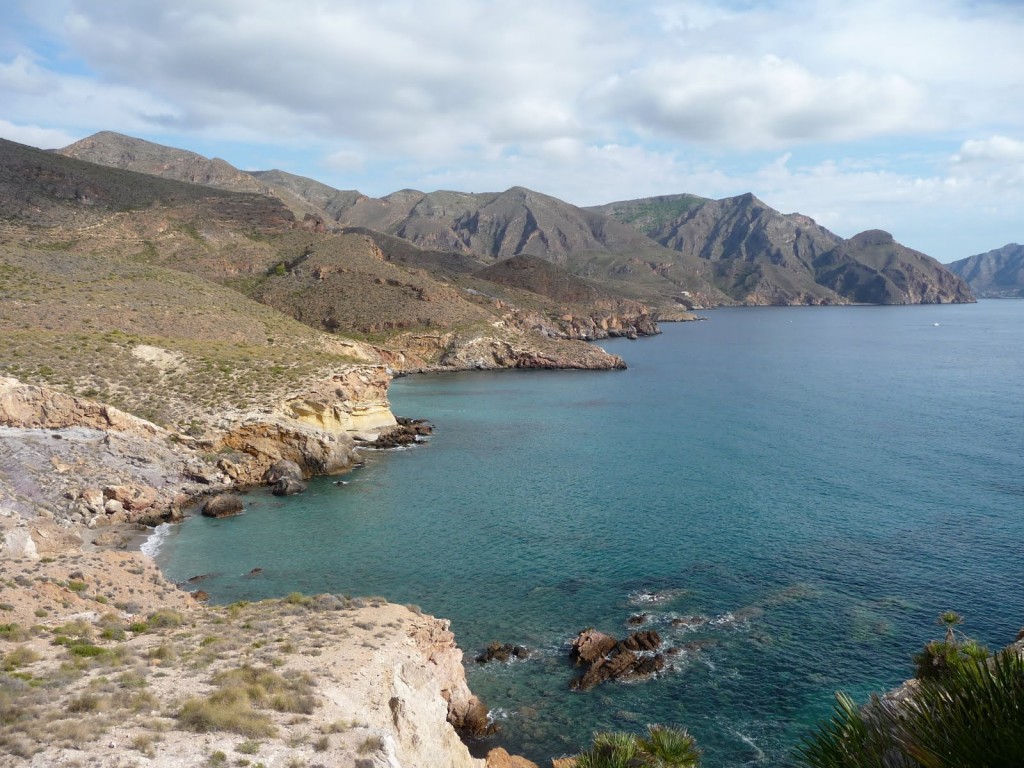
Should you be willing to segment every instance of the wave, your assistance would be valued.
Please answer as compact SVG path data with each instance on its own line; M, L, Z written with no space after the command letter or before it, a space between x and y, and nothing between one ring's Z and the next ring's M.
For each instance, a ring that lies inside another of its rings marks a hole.
M160 523L142 543L140 547L140 552L154 560L158 553L162 544L169 534L172 525L168 523Z

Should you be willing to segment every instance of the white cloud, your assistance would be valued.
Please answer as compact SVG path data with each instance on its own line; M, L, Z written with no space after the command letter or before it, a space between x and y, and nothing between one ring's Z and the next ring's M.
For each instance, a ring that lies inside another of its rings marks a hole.
M47 149L64 147L80 138L59 129L44 128L36 125L17 125L9 121L0 119L0 136L9 140L39 148Z
M883 1L795 0L740 4L709 0L651 0L624 5L568 0L443 0L427 5L410 0L340 1L295 9L274 0L178 0L173 4L112 0L35 0L51 5L52 35L65 41L98 76L87 84L95 99L116 108L113 117L135 112L134 124L234 138L256 135L264 141L357 141L379 153L458 158L465 149L485 157L508 146L565 139L588 143L619 142L650 134L728 149L781 147L982 126L998 117L1003 125L1024 127L1024 45L1024 15L1007 6L960 0L906 0L896 5ZM13 59L8 76L39 96L55 86L50 76L25 60ZM26 101L11 119L45 124Z
M8 62L0 61L0 97L3 101L7 119L14 123L59 126L48 130L83 135L105 127L125 132L150 130L155 126L173 119L174 108L168 103L155 98L142 89L102 83L88 77L56 73L19 54Z
M926 99L922 89L897 74L875 75L850 71L834 77L819 77L796 62L769 55L754 58L726 55L693 57L671 62L661 61L614 80L606 90L607 106L615 113L625 114L637 130L652 129L671 137L745 149L794 145L811 141L841 141L920 130L932 122L924 116Z
M363 154L354 150L342 149L329 154L324 161L326 167L334 171L354 171L361 170L365 165L365 158Z
M966 213L991 221L1011 221L1006 206L1021 203L1022 167L1015 154L1024 133L1024 16L1019 4L974 0L640 0L628 4L582 0L378 0L334 0L296 8L275 0L177 0L173 3L140 3L133 0L24 0L23 17L50 24L35 45L28 34L15 45L0 35L0 99L9 132L20 126L70 137L107 129L189 144L249 143L248 167L259 163L254 147L280 148L292 171L315 176L322 169L375 187L376 195L407 186L498 190L520 183L584 204L681 190L715 197L752 191L776 207L809 213L846 235L871 225L898 230L901 220L923 233L970 226ZM916 142L946 156L919 162L875 156ZM305 150L310 168L293 161Z

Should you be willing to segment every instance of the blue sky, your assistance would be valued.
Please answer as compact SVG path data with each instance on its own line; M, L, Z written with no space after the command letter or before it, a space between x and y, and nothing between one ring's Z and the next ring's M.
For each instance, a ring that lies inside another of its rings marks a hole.
M1024 3L971 0L636 0L632 2L565 0L316 0L299 5L276 0L31 0L7 0L0 10L0 136L44 148L63 146L100 130L111 130L225 159L242 169L282 169L378 197L401 188L497 191L519 184L583 205L676 192L722 197L750 191L782 212L800 211L844 237L869 228L888 229L902 242L946 262L1024 239Z

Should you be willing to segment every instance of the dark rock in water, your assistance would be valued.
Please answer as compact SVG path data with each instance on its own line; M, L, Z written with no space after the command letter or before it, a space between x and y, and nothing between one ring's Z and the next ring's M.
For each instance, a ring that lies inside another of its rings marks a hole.
M617 642L615 638L590 628L582 631L572 642L570 653L571 658L579 664L591 664L603 658L614 649Z
M396 419L399 425L404 427L415 435L427 436L432 434L434 428L431 423L423 419L412 419L404 417L397 417Z
M235 494L226 493L220 494L208 500L204 505L201 512L203 516L215 518L221 518L241 514L244 510L244 505L241 498Z
M572 690L588 690L605 681L642 678L651 676L664 669L667 663L664 655L656 652L661 643L660 636L654 630L631 634L621 641L592 629L582 631L572 642L571 656L578 662L589 666L581 676L570 683Z
M507 662L510 658L525 659L529 657L529 650L523 646L504 643L493 642L480 654L474 659L479 663L487 663L492 661Z
M671 624L674 627L685 627L690 628L705 625L708 621L707 617L701 616L684 616L672 619Z
M632 633L619 643L617 647L623 650L634 651L654 651L660 646L661 642L660 634L653 630Z
M187 579L187 583L192 584L200 583L212 577L216 574L211 573L207 573L191 577L192 578Z
M262 574L263 570L261 567L256 567L252 569L246 575L246 577L253 577Z
M289 479L301 482L305 479L302 470L296 462L284 458L273 463L265 472L262 479L265 484L273 486L285 479Z
M308 486L303 480L290 477L283 477L275 482L272 487L272 493L276 496L284 496L295 495L306 491Z
M190 593L194 600L201 602L205 602L209 600L209 594L202 590L197 590Z
M637 614L630 616L627 620L626 624L630 626L637 626L641 625L646 622L648 618L648 614L644 613L642 614Z
M398 424L381 434L369 445L374 448L383 449L393 448L417 443L420 438L433 433L433 426L427 421L420 419L412 419L397 417Z

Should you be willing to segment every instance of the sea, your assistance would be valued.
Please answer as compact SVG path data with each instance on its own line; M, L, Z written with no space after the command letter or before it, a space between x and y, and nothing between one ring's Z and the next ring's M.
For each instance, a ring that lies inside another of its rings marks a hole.
M794 750L832 710L836 690L862 701L913 676L912 654L943 634L936 617L949 609L964 615L963 632L996 649L1013 641L1024 622L1024 301L992 300L971 305L715 309L702 321L664 325L661 336L600 344L628 361L626 371L511 371L409 376L395 381L390 392L394 413L431 420L437 431L411 449L366 453L364 466L342 478L315 479L306 494L282 500L259 490L246 495L246 514L214 521L197 516L161 530L146 545L171 580L211 574L201 585L216 603L318 592L381 596L448 619L463 650L470 686L490 707L501 732L471 747L478 754L499 745L539 762L580 751L598 730L641 731L654 722L685 727L696 737L707 767L795 765ZM620 637L637 629L654 629L675 652L667 669L651 680L607 683L587 692L571 692L570 639L589 626ZM526 660L478 664L473 657L492 641L527 646Z

